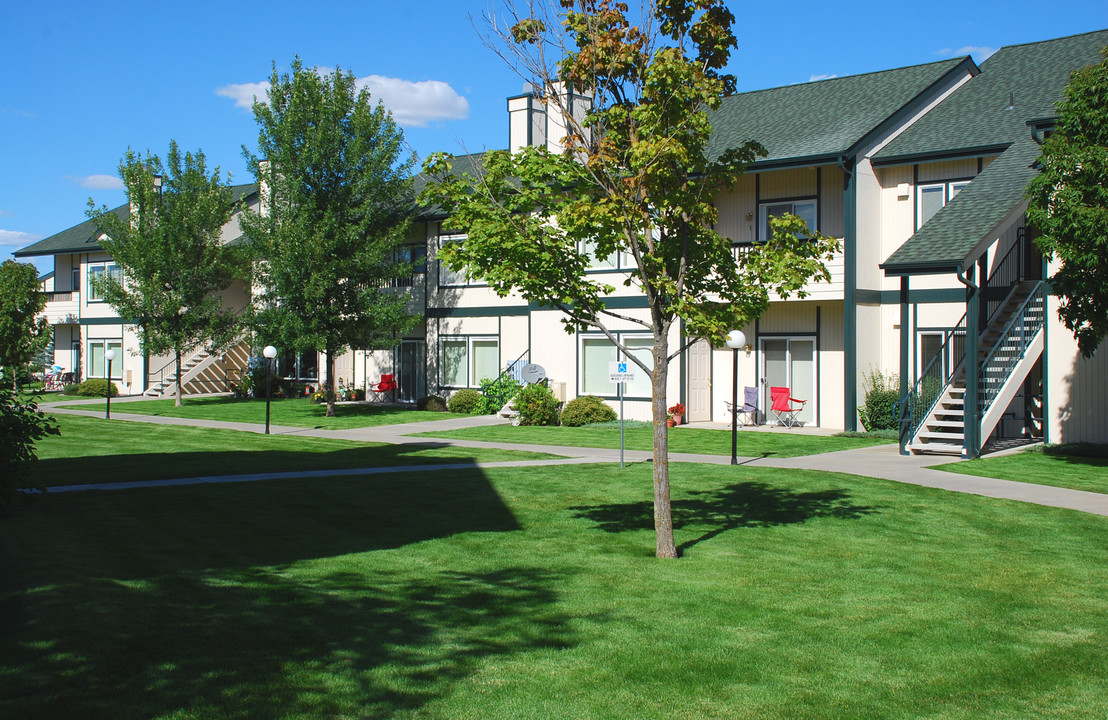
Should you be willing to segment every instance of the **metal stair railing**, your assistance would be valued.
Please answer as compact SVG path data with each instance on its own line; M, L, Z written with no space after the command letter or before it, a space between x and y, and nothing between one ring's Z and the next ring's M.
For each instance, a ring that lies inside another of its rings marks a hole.
M909 442L932 411L959 369L963 366L965 354L965 342L959 349L956 340L965 338L967 318L965 313L949 334L939 350L925 368L907 394L894 404L893 413L900 421L900 439L901 451L904 452ZM959 352L959 356L955 357L954 352Z
M1044 283L1039 281L1011 318L980 367L978 388L979 410L980 415L984 416L1018 363L1037 334L1044 326L1046 296Z
M982 288L982 305L981 326L984 327L993 317L998 310L1006 304L1011 288L1021 282L1025 277L1024 258L1024 233L1021 228L1018 241L1012 245L984 282Z
M506 401L512 399L503 397L507 392L504 386L504 381L509 378L520 384L523 384L522 373L522 369L528 362L525 358L529 357L529 348L513 361L505 366L496 379L489 387L491 393L493 393L497 399L497 408L502 408Z

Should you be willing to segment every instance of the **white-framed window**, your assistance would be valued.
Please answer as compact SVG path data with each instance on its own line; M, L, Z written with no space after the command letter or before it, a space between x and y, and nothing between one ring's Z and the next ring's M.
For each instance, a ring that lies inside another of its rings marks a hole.
M88 269L88 289L87 296L89 301L95 301L102 302L104 299L103 294L96 288L97 278L104 277L111 278L119 283L123 282L123 269L114 262L104 262L100 263L89 264Z
M965 331L960 329L951 331L947 330L922 330L917 333L917 377L927 373L931 376L940 376L948 377L963 358L965 353ZM933 360L936 364L931 367Z
M106 351L115 349L116 355L111 365L111 379L121 380L123 376L123 363L122 340L93 340L89 341L89 378L107 378L107 370Z
M604 334L580 334L579 395L591 394L603 397L618 397L618 386L608 380L610 363L625 359L622 353ZM627 348L628 352L645 362L647 366L652 368L654 340L649 334L622 332L614 333ZM635 398L650 398L652 385L650 376L637 365L634 365L635 380L625 384L624 397Z
M921 227L950 200L969 184L970 180L957 180L935 183L921 184L917 186L917 195L916 230Z
M425 245L410 245L400 247L393 253L397 262L412 264L411 272L409 276L391 279L388 283L388 287L396 288L401 287L411 287L416 284L417 276L426 273L426 261L427 251Z
M818 214L817 200L813 198L791 200L783 200L761 203L759 207L759 224L760 240L767 241L772 237L769 222L770 218L782 216L786 214L795 214L805 221L810 231L818 231Z
M493 336L451 336L440 339L440 364L441 386L446 387L479 387L482 379L494 379L499 376L500 369L498 337Z
M443 262L439 261L439 285L443 287L454 287L484 285L484 283L469 277L465 269L454 271L448 268ZM465 233L445 232L438 236L438 245L440 249L449 243L458 242L464 242L467 237Z

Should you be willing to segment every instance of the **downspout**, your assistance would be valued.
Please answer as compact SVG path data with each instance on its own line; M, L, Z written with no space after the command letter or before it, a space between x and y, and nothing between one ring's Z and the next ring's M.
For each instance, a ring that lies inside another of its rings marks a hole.
M980 423L978 403L978 362L980 294L978 285L964 274L964 268L957 271L957 278L967 289L965 378L965 392L963 400L963 413L964 435L963 456L970 458L980 457Z
M900 356L899 395L901 402L910 404L909 393L909 351L910 329L911 320L909 303L910 297L910 275L902 275L900 291ZM909 455L908 444L909 439L907 434L908 424L899 417L899 447L901 455ZM904 414L904 407L900 407L900 416Z
M843 210L844 232L844 386L845 431L857 431L857 346L856 289L857 279L856 256L856 211L857 189L853 170L847 170L844 156L838 156L837 164L844 176L844 206Z

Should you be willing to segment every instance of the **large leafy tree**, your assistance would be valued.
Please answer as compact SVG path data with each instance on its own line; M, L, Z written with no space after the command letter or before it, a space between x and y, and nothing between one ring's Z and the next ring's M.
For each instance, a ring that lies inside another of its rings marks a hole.
M263 210L242 222L257 256L255 286L262 291L255 309L255 322L262 336L293 350L326 352L327 416L334 415L334 370L336 357L350 347L367 348L389 345L415 322L406 312L406 297L387 288L391 281L411 273L411 264L398 260L397 249L406 236L412 204L410 174L412 163L400 129L382 104L372 102L368 90L358 90L353 75L338 69L324 76L294 60L290 73L280 75L273 69L267 103L255 102L254 113L260 128L257 154L243 150L262 187Z
M117 213L90 205L89 213L103 234L99 243L122 269L122 279L103 275L95 280L99 290L120 316L138 324L143 351L148 354L173 353L178 381L175 405L182 405L182 362L185 355L206 344L216 349L235 338L240 326L237 309L225 306L221 293L246 274L242 249L222 242L220 233L235 209L231 191L217 167L209 173L203 151L181 153L175 141L171 141L165 162L148 152L144 158L128 149L118 168L128 196L130 213Z
M1060 261L1060 268L1051 278L1053 289L1061 298L1059 313L1064 323L1074 334L1083 355L1091 356L1108 333L1108 48L1104 48L1104 61L1075 71L1065 90L1064 100L1059 104L1056 129L1044 142L1041 161L1042 171L1029 185L1029 220L1040 233L1036 243L1047 256Z
M489 18L489 44L533 82L552 113L567 120L565 152L550 152L541 147L486 154L480 173L453 175L450 156L432 155L424 167L435 179L423 198L452 212L452 224L467 231L467 241L440 249L439 256L449 266L482 278L499 293L517 292L528 299L562 309L567 329L599 329L652 379L654 514L658 557L676 557L670 501L666 417L669 364L688 342L704 337L719 342L729 330L746 325L768 307L770 292L796 293L813 277L827 278L825 263L836 243L809 231L795 215L775 220L774 238L745 252L738 263L730 240L714 230L716 196L731 187L764 148L752 141L718 154L709 154L710 114L735 87L735 78L724 71L736 42L732 29L734 19L723 0L656 0L632 15L625 4L611 0L560 0L556 15L544 14L545 4L508 5L503 19ZM591 262L619 253L634 261L625 283L642 292L648 309L642 314L612 308L605 300L615 289L585 273ZM629 352L611 327L643 327L653 334L653 350L649 361ZM568 91L591 97L591 107L585 113L570 105ZM671 330L683 322L686 344L671 346Z
M35 354L40 352L50 340L50 328L46 318L39 316L47 301L45 294L41 292L36 268L29 264L6 260L0 267L0 367L6 367L11 372L12 387L17 389L19 374Z

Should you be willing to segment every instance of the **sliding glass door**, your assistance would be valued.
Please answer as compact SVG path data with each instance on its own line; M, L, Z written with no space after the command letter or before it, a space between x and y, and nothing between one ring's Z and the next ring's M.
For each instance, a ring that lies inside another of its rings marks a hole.
M760 343L762 364L761 376L764 380L762 406L768 419L773 417L769 410L771 406L770 387L775 386L782 386L790 388L792 397L809 401L797 417L799 421L808 424L814 423L816 416L816 401L815 346L814 337L802 338L761 338Z

